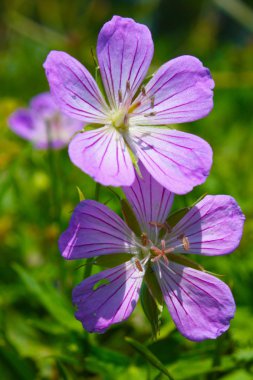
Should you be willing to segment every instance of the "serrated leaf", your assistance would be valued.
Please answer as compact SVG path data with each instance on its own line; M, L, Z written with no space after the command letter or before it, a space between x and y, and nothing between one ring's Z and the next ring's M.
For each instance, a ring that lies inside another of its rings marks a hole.
M170 379L170 380L174 380L167 369L162 363L147 347L135 340L129 337L126 337L125 340L140 354L155 367L158 369Z
M142 231L141 230L139 224L133 211L131 207L126 199L122 199L121 202L121 206L124 219L126 223L129 227L137 236L141 236Z

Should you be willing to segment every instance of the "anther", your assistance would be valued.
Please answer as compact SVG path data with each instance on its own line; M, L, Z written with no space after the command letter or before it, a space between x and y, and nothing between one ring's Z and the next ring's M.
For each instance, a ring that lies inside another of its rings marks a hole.
M151 108L154 108L155 97L153 96L151 96L150 99L151 104Z
M126 89L129 93L131 89L130 87L130 83L129 80L127 80L126 85Z
M155 116L156 116L156 112L152 112L144 114L144 117Z
M144 86L142 86L141 89L142 95L145 96L146 96L146 90Z
M143 246L147 246L149 241L148 238L147 234L146 233L142 233L141 236L141 241Z
M127 113L124 117L124 125L127 126L128 124L129 116Z
M182 242L183 247L185 251L189 251L190 247L189 239L183 234L179 236L179 238Z
M119 102L122 103L123 98L122 97L122 90L120 89L119 88L118 93Z
M140 272L143 272L143 269L141 263L138 259L135 259L135 264L137 268Z

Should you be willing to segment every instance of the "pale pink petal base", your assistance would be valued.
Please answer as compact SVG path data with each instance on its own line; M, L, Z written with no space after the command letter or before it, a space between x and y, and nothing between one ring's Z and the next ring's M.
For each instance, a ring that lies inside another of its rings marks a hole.
M101 128L76 135L71 142L69 146L69 155L72 162L83 171L91 176L96 181L105 186L115 186L130 185L133 183L135 175L133 165L122 135L114 128L109 126L106 126Z

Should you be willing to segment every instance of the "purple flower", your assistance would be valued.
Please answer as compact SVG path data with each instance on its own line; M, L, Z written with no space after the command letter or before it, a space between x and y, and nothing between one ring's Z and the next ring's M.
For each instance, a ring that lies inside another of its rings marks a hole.
M121 322L129 317L135 307L139 297L141 286L148 268L154 273L162 291L168 309L179 331L190 340L197 341L216 338L228 329L235 312L235 303L230 290L226 284L208 273L180 264L177 259L181 257L180 253L188 254L190 253L211 256L228 254L238 246L241 239L244 217L234 198L225 195L207 196L188 211L176 225L172 228L165 222L173 201L173 194L156 182L141 164L143 179L136 177L132 186L123 189L135 214L142 232L141 236L136 236L121 218L103 204L90 200L82 201L75 209L68 228L60 237L59 246L63 257L67 259L78 259L120 253L130 253L133 258L114 268L105 270L82 281L73 291L73 302L77 307L76 318L81 321L85 329L91 332L103 333L110 325Z
M73 134L83 128L84 123L75 119L69 117L62 114L59 109L50 93L43 93L34 97L31 101L28 109L23 108L16 111L10 116L9 121L10 128L17 134L23 138L31 141L37 149L45 149L49 147L57 149L67 145L69 142Z
M146 75L152 59L154 47L149 28L130 19L115 16L104 25L98 36L97 49L98 62L107 99L105 100L97 84L85 67L66 53L57 51L50 52L44 65L51 90L63 112L84 122L93 125L94 129L75 135L69 146L69 154L73 163L103 185L122 186L131 186L135 178L134 164L139 160L154 178L162 185L174 193L183 194L188 192L195 186L203 183L208 175L212 162L212 150L204 140L191 134L163 128L164 125L194 121L206 116L213 107L213 91L214 83L209 72L196 57L182 56L169 61L159 68L147 85L141 85Z

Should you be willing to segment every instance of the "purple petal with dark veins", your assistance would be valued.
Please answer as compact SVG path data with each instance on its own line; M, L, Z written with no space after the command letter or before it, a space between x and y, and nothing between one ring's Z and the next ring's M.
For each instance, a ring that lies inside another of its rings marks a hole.
M129 18L123 18L118 16L114 16L111 21L107 22L100 31L97 44L97 54L102 77L104 85L107 95L112 107L118 107L120 102L119 90L121 92L123 102L130 98L132 98L143 80L144 79L152 59L154 50L152 38L149 30L145 25L139 24Z
M139 167L142 175L141 179L136 172L135 182L129 187L124 187L123 190L128 200L134 211L142 231L147 233L150 239L154 242L156 234L157 235L155 226L149 223L152 222L164 223L165 222L173 203L174 195L164 187L157 182L149 173L141 162L139 162Z
M180 123L193 121L205 117L210 112L213 107L213 91L214 83L211 77L209 70L203 66L201 62L196 58L191 56L181 56L166 63L156 72L154 76L145 87L146 92L145 96L141 93L136 100L141 102L141 106L137 108L132 117L132 123L139 125L162 125ZM152 116L148 115L152 112Z
M212 162L212 150L208 143L202 139L194 135L174 130L156 127L134 126L129 129L128 135L126 135L127 142L133 151L143 164L152 177L159 183L171 192L178 194L184 194L192 190L194 186L202 184L206 179L209 173Z
M178 246L175 252L186 253L190 253L206 255L222 255L230 253L238 247L242 236L244 222L245 218L239 206L233 197L225 195L217 195L215 196L207 196L194 206L176 225L168 237L167 242L168 246ZM189 242L189 251L184 250L180 236L186 235Z
M51 51L48 56L44 64L44 66L51 91L62 111L71 117L78 119L86 123L95 123L104 124L107 119L106 113L108 112L108 108L98 87L95 81L91 75L83 65L75 59L66 53L58 51Z
M134 234L120 217L106 206L95 201L90 200L86 200L79 203L75 209L71 218L69 226L65 232L61 236L59 240L59 248L63 257L67 259L74 259L87 258L101 255L117 253L130 253L135 254L137 250L137 245Z
M71 161L83 171L91 176L96 181L106 186L110 185L115 186L131 185L133 183L135 175L131 159L122 135L114 128L109 126L104 126L104 127L78 134L73 138L69 146L69 154Z
M160 260L152 265L163 293L165 301L173 320L181 334L192 341L201 341L207 339L215 339L228 329L235 312L235 304L232 293L227 285L215 277L203 272L171 262L167 265Z
M76 318L82 322L83 326L87 331L92 332L103 333L113 324L119 323L127 319L133 311L138 301L141 285L145 271L142 272L137 269L134 263L127 262L112 269L105 270L86 279L73 290L73 302L77 307Z

